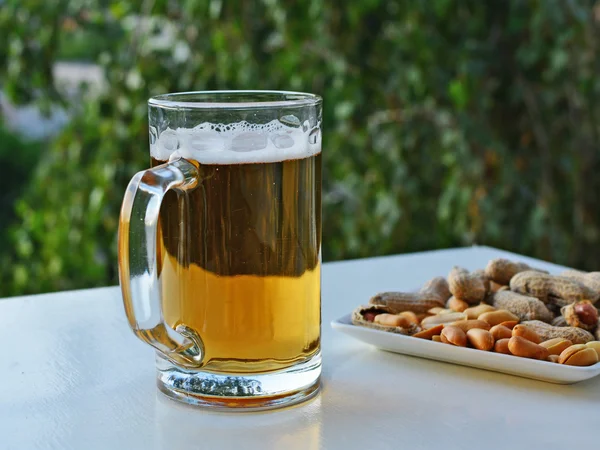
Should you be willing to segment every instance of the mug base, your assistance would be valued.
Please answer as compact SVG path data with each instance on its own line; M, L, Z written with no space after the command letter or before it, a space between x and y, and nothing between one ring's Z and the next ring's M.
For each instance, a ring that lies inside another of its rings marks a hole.
M177 367L157 354L157 385L159 390L169 398L188 404L217 410L234 411L258 411L289 406L305 401L317 395L320 387L321 356L319 351L308 360L280 371L261 374L227 374L187 370Z

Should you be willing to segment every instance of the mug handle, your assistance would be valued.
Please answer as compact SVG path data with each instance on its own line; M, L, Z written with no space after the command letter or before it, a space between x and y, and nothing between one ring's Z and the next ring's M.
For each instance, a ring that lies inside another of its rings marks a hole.
M198 172L195 166L182 158L138 173L129 182L123 201L120 214L118 243L119 277L126 314L131 328L136 336L156 349L172 363L185 368L195 369L200 368L204 354L204 346L198 334L184 325L180 325L173 329L165 321L162 309L162 301L156 251L159 213L163 199L167 191L172 190L183 192L195 188L198 183Z

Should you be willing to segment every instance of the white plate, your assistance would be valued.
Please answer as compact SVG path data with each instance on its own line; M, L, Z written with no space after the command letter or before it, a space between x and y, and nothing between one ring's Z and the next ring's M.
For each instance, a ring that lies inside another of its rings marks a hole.
M334 330L340 331L364 342L383 350L466 366L489 370L559 384L570 384L582 381L597 376L600 372L600 363L586 367L567 366L549 362L516 357L514 356L448 345L432 341L372 329L352 324L351 315L347 314L340 319L332 321L331 325Z

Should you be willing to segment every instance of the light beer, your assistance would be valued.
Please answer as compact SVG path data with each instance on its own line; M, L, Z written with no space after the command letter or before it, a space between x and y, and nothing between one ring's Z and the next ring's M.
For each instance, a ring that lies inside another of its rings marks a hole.
M286 368L308 359L318 351L320 338L321 164L321 152L293 159L244 162L243 155L233 161L212 161L208 164L189 158L185 158L198 167L199 175L198 187L185 193L167 192L160 211L158 239L158 257L164 317L172 328L182 324L194 330L203 341L205 352L202 370L224 373L262 373ZM152 157L153 167L166 162Z

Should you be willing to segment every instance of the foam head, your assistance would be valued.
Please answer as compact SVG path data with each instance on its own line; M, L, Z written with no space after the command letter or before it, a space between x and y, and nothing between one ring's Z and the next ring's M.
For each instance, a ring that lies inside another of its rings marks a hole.
M202 164L212 164L216 165L277 162L294 159L301 159L320 153L321 149L321 136L319 124L311 129L306 121L302 126L296 118L297 124L288 118L284 121L274 120L266 124L252 124L245 121L229 124L202 123L193 128L166 129L155 139L151 139L151 156L158 160L165 161L180 157L194 160Z

